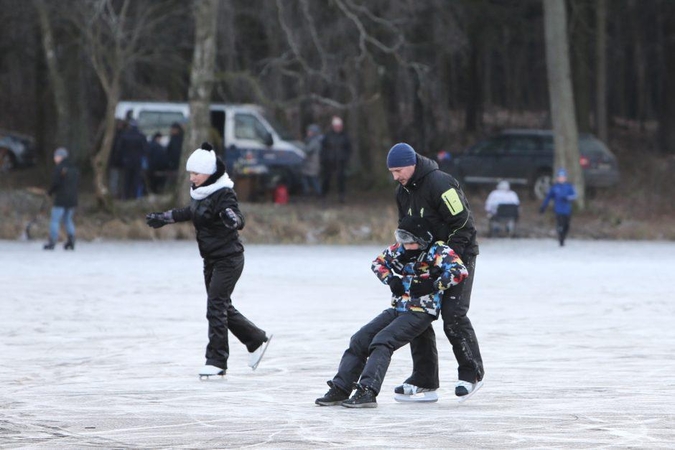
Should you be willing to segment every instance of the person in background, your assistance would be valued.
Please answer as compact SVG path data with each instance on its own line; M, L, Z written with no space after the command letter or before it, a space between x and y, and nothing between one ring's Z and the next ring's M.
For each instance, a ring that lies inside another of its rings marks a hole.
M189 206L162 212L149 213L145 218L149 227L157 228L177 222L192 221L196 232L196 237L200 254L203 259L203 272L207 295L208 344L206 348L206 364L199 371L199 376L225 375L230 354L228 333L230 332L245 345L249 353L249 367L256 369L273 335L267 336L265 332L250 321L233 306L231 296L244 268L244 247L237 232L245 227L244 216L240 210L233 182L225 171L225 165L221 158L217 157L211 145L205 141L187 160L186 169L190 174L190 195L192 199Z
M312 124L307 127L306 133L305 146L306 157L301 170L302 176L303 194L310 195L312 189L318 197L322 194L320 176L320 158L323 136L320 128L317 124Z
M116 199L120 199L123 197L124 175L124 166L118 142L120 138L128 126L128 122L126 120L116 119L116 129L111 152L109 158L109 187L112 197Z
M47 194L54 197L53 206L51 210L50 230L49 241L42 247L46 250L53 250L58 239L60 223L64 223L67 235L67 240L64 246L64 250L74 250L76 229L73 221L73 217L78 201L78 194L77 190L79 182L79 172L70 162L67 149L60 147L55 150L53 159L56 166L53 172L51 184Z
M166 149L161 143L162 135L160 132L156 132L153 136L148 146L148 165L147 176L150 192L154 193L158 193L162 191L167 178L163 173L167 167L167 153Z
M139 198L141 196L143 183L143 159L147 158L148 144L146 137L139 129L137 121L131 120L127 129L121 135L117 143L117 148L124 166L124 194L123 199L128 200Z
M507 220L507 218L501 217L497 217L498 210L500 205L515 205L516 207L520 205L520 201L517 193L512 190L508 181L502 180L497 185L495 190L491 191L486 200L485 205L485 209L488 219L488 235L491 236L500 228L500 222ZM507 232L510 234L514 232L515 222L517 220L517 208L515 208L516 212L516 217L508 217L506 224Z
M556 181L550 188L548 193L544 199L540 208L540 213L543 214L546 210L550 201L553 200L554 204L554 210L556 218L556 229L560 247L564 245L570 226L572 211L572 202L577 198L577 194L573 185L567 181L567 174L566 169L562 168L557 171Z
M343 121L340 117L334 116L331 122L331 129L325 134L322 142L321 157L321 168L323 181L322 190L322 195L326 196L330 189L331 180L335 174L340 204L345 202L346 186L346 172L351 153L351 143L349 137L345 131Z
M178 170L180 162L181 155L184 136L184 131L180 124L174 121L170 128L170 135L169 142L167 146L167 154L168 164L167 169L173 171Z

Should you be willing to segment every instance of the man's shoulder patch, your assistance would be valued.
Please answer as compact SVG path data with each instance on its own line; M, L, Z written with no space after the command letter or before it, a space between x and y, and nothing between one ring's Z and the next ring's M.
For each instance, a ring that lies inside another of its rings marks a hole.
M464 211L464 207L457 191L455 188L451 188L443 193L441 196L446 205L453 216L458 214Z

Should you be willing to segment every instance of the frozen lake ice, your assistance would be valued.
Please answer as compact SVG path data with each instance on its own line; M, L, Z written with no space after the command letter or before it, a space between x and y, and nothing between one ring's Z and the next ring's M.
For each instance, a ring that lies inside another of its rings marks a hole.
M206 340L205 295L198 252L194 242L82 242L75 252L43 252L40 243L0 241L0 448L239 448L284 449L337 448L672 448L675 444L675 281L675 242L617 242L572 240L562 249L552 240L482 240L470 315L479 339L486 368L485 385L471 400L459 405L453 395L456 367L449 343L436 322L441 372L440 401L432 404L398 404L393 399L393 389L411 370L408 346L395 354L376 409L358 410L314 406L314 399L324 393L352 333L389 305L388 289L370 272L370 262L382 248L378 246L247 246L245 271L233 296L235 306L262 328L275 336L258 370L247 368L247 350L232 337L232 354L226 379L199 380L196 374L202 364Z

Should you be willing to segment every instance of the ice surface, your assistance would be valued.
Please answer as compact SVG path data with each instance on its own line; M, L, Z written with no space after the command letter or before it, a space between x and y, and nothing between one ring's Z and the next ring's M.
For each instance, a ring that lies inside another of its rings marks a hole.
M324 393L351 334L388 305L388 291L370 271L370 263L381 247L285 246L247 246L245 271L234 293L234 306L275 337L256 372L247 367L247 350L232 337L232 354L226 379L198 380L206 340L205 298L200 259L194 242L80 242L75 252L41 250L40 242L0 242L0 448L383 448L672 448L675 443L675 243L571 241L562 249L552 240L483 240L470 314L481 344L486 369L485 386L471 400L459 405L452 394L457 371L449 345L436 322L442 381L439 403L396 404L392 388L407 376L411 365L408 347L396 352L376 409L362 410L314 406L314 399Z

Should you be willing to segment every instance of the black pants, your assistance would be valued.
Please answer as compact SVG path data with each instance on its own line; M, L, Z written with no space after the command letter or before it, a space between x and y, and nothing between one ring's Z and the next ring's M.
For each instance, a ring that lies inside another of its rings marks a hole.
M351 392L355 382L359 381L361 385L372 388L375 392L379 393L394 351L408 343L430 326L435 318L429 314L418 312L399 312L391 308L385 310L351 337L349 347L344 353L339 365L338 372L332 382L338 387L347 392Z
M446 291L443 298L441 310L444 331L452 346L454 355L458 363L458 378L472 383L482 379L484 373L483 364L477 339L471 323L467 315L469 308L475 269L476 256L469 256L462 259L470 275L461 284ZM438 357L435 333L431 325L423 333L412 341L410 346L413 360L413 374L404 382L425 388L434 389L439 388Z
M322 195L327 195L330 189L331 180L335 173L339 197L342 201L344 199L346 188L346 161L338 161L332 162L324 161L322 164Z
M562 247L569 231L571 215L556 214L556 225L557 223L556 229L558 237L559 242Z
M226 370L229 353L228 330L252 352L262 344L266 337L265 332L253 324L232 305L231 295L244 267L244 255L240 254L223 259L214 261L204 260L204 276L208 297L207 303L208 335L209 342L206 348L206 364L215 366Z

